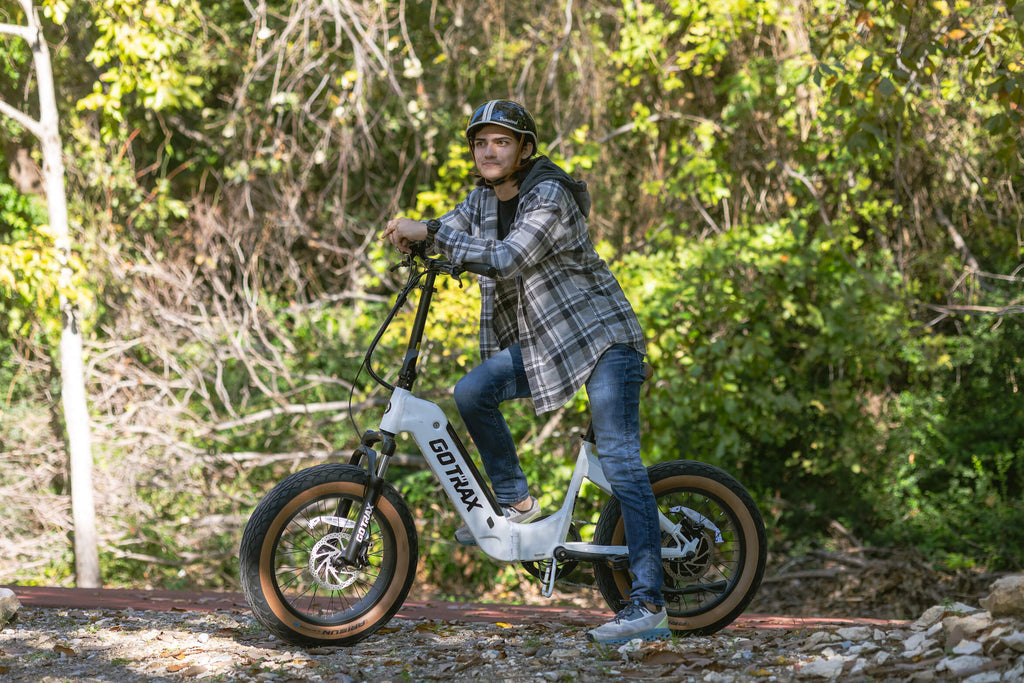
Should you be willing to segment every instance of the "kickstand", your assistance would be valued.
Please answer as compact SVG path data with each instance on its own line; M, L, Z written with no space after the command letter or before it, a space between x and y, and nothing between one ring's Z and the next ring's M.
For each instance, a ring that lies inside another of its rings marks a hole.
M545 586L542 592L543 597L550 598L554 591L557 574L557 569L558 563L553 557L549 563L544 575Z

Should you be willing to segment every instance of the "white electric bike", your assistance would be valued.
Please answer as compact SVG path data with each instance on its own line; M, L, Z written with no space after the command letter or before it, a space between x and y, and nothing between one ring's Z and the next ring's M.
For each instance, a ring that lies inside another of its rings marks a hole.
M385 479L399 433L410 433L428 465L484 553L498 561L521 562L526 570L543 582L543 594L549 598L557 583L583 562L593 565L596 586L614 613L626 605L631 581L620 509L614 496L605 504L594 529L592 542L582 541L572 512L585 480L610 495L610 488L595 452L592 428L584 439L561 507L548 517L524 525L508 521L450 422L437 405L412 395L418 352L438 275L457 277L464 272L493 275L489 267L478 264L458 265L417 252L395 266L409 268L408 280L365 355L365 367L375 380L393 392L377 431L368 431L348 464L320 464L293 474L275 486L257 506L246 525L240 547L240 584L257 621L282 640L301 645L352 645L370 636L393 617L405 600L415 576L419 545L413 518L399 491ZM736 479L716 467L696 461L674 459L647 468L658 505L663 549L664 585L670 628L680 634L710 634L728 625L747 607L760 585L766 562L766 536L763 520L751 496ZM370 362L375 346L416 287L422 292L396 387L375 374Z

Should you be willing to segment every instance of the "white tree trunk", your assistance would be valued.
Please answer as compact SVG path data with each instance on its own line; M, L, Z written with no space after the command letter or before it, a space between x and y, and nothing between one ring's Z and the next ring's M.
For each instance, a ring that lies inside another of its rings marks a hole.
M69 453L76 571L76 584L80 587L92 588L101 586L92 479L93 462L90 425L85 387L81 331L75 303L66 297L65 292L69 291L73 273L69 265L71 244L64 181L64 169L59 131L59 123L50 56L32 0L19 0L27 19L28 26L0 25L0 33L8 33L20 36L27 41L31 49L38 83L40 118L38 122L0 100L0 112L12 117L39 139L43 158L43 175L50 224L63 264L61 275L60 313L62 318L60 353L63 410L66 426Z

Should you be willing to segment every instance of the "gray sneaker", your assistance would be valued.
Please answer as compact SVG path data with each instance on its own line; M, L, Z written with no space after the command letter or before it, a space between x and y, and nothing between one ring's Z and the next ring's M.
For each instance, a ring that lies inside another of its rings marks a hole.
M613 620L588 632L588 636L591 641L609 644L618 644L625 643L637 638L647 641L651 641L670 638L671 634L668 624L668 618L667 611L662 607L656 612L652 612L641 603L634 602L629 604L616 615Z
M512 506L502 506L505 517L511 522L520 523L526 523L534 520L541 515L541 511L538 500L531 496L530 498L531 506L525 511L521 511ZM468 526L464 526L455 531L455 537L458 542L464 545L478 545Z

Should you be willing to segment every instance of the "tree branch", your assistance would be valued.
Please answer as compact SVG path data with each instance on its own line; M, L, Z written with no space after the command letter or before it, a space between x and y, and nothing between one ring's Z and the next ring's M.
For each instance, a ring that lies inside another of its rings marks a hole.
M999 316L1024 313L1024 302L1015 301L1005 306L955 305L951 305L943 306L921 302L918 304L924 308L938 312L947 315L951 315L959 313L984 313L993 314Z
M1 99L0 100L0 114L3 114L13 119L31 133L38 138L42 137L43 129L39 121L33 119L26 114Z
M337 451L325 451L318 450L279 453L240 452L217 454L212 457L218 462L243 463L248 467L269 465L273 463L306 460L326 461L330 459L340 461L348 456ZM394 454L391 459L391 464L398 466L420 469L427 469L427 462L421 455L409 454Z
M970 269L975 272L980 272L981 270L979 263L970 250L966 242L962 236L957 230L952 222L938 206L934 206L934 213L939 223L945 227L951 238L954 245L960 253L963 260Z
M26 41L31 43L34 37L33 32L30 27L14 24L0 23L0 34L8 34L20 37Z
M384 398L367 400L351 406L347 401L341 401L301 404L283 404L249 414L234 420L219 423L210 427L212 431L225 431L267 420L282 415L309 415L322 412L337 412L347 416L350 412L354 413L366 408L384 404L390 399Z

